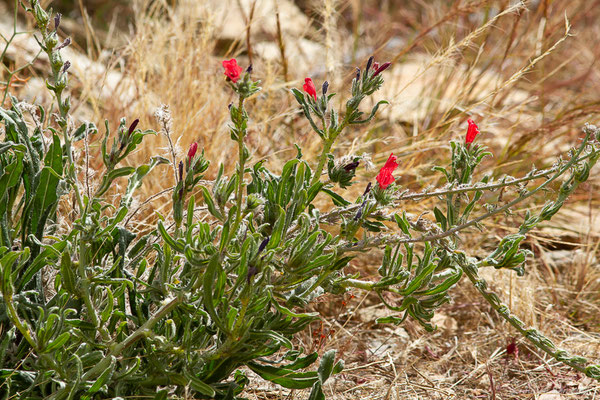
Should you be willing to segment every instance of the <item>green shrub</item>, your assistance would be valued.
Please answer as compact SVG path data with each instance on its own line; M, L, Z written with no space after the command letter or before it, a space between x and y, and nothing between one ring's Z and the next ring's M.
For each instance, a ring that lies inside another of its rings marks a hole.
M235 399L249 381L240 368L245 365L263 378L288 388L312 388L310 399L323 399L322 383L344 367L332 350L323 354L317 371L309 369L319 357L293 345L293 337L317 317L305 307L325 292L341 294L351 287L374 292L397 315L377 320L381 323L400 323L410 315L430 331L434 310L450 300L449 291L465 274L496 310L535 345L562 362L595 378L600 378L600 368L560 350L538 332L523 325L477 275L479 267L510 268L521 276L528 251L519 247L526 234L540 222L552 218L579 183L585 181L599 156L599 130L588 124L581 144L547 170L533 170L523 177L494 180L488 175L475 179L473 173L487 153L484 145L474 143L478 128L471 120L465 142L452 142L451 165L437 168L447 182L442 188L415 193L401 189L394 181L395 158L392 154L371 185L357 199L347 200L337 188L351 186L362 157L352 155L336 161L331 154L337 138L348 126L370 122L383 102L378 103L366 116L360 109L361 102L381 87L388 63L378 66L371 57L364 71L358 70L344 111L331 107L327 81L318 97L313 82L308 77L303 90L291 90L307 119L324 144L315 168L299 153L276 174L260 163L249 165L251 150L244 145L248 118L244 102L261 87L232 60L224 62L230 86L238 95L238 103L231 105L231 139L238 143L236 174L226 177L223 164L212 183L202 179L210 164L194 143L183 161L158 157L139 167L119 166L150 132L122 119L115 135L110 135L107 122L102 147L104 170L94 194L80 180L73 157L74 143L98 133L93 123L70 129L67 61L63 61L59 50L70 42L60 44L56 31L60 22L33 0L28 10L38 25L40 46L52 62L47 85L54 95L58 112L52 115L12 98L12 109L0 109L5 138L0 145L0 250L1 282L0 325L3 335L0 346L1 386L4 397L66 399L147 396L157 399L178 398L188 393L197 398ZM530 198L564 176L555 200L549 202L537 213L528 213L518 232L504 237L490 255L480 260L468 255L459 242L459 233ZM124 227L134 193L154 166L170 163L178 180L172 192L172 216L159 220L155 229L142 236ZM379 280L367 281L343 271L356 254L373 248L384 248ZM432 220L395 211L405 200L440 199ZM118 205L106 197L116 178L128 177L128 185ZM514 199L501 205L495 196L483 196L509 186L519 188ZM323 212L314 201L320 192L332 199L335 208ZM205 212L200 221L194 217L197 200L194 193L201 193ZM166 128L170 118L165 107L157 113ZM57 224L62 217L72 222L67 230ZM392 305L383 294L390 291L397 299ZM526 185L539 180L544 182L528 190ZM64 200L72 199L74 210ZM28 113L33 124L26 123Z

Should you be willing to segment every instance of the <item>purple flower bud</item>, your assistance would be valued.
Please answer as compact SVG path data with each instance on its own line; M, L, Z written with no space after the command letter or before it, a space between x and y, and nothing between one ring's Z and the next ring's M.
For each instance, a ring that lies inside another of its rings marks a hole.
M328 81L325 81L322 86L322 94L325 95L326 95L326 92L327 94L329 84Z
M361 205L361 207L358 211L354 218L355 221L357 221L361 218L363 210Z
M62 73L68 72L66 71L70 68L71 64L70 61L66 60L64 64L62 69Z
M62 16L61 13L57 13L54 19L55 29L55 30L59 30L58 29L60 25L61 19Z
M178 165L178 170L179 178L180 182L183 178L183 163L181 160ZM181 198L181 194L180 192L180 196Z
M70 45L71 44L71 40L70 38L66 38L59 46L57 46L55 50L60 50Z
M268 244L270 240L270 238L268 237L264 239L259 246L258 252L257 254L261 253L266 247Z
M373 75L373 77L375 77L388 68L391 64L391 62L387 62L378 67L377 69Z
M366 195L370 192L372 185L372 184L373 183L369 182L362 196L364 197Z
M253 69L252 64L251 64L247 67L246 72L250 74L251 72L252 74Z
M229 103L228 105L228 109L231 110L231 108L233 105L233 103Z
M348 164L343 167L344 170L348 172L355 170L358 166L360 162L359 161L355 161L353 162Z
M368 60L365 71L365 74L368 74L370 68L374 60L374 58L372 55Z
M132 123L129 128L128 133L129 136L133 133L139 122L139 119L135 119Z
M248 269L247 280L248 285L253 277L258 273L258 269L256 266L250 265Z
M356 70L356 80L358 81L360 79L360 75L361 71L360 68L357 67Z

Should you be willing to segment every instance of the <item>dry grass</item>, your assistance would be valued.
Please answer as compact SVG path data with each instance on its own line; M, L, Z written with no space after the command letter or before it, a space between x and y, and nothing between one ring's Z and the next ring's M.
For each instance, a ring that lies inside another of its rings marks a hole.
M213 163L209 173L214 175L220 162L231 172L236 161L227 129L227 104L234 99L223 79L220 59L235 57L245 66L251 56L255 73L263 82L264 92L249 101L249 144L255 161L265 158L275 169L295 154L293 143L298 143L309 160L320 150L319 143L298 113L288 89L310 75L317 82L327 79L342 99L355 68L373 54L380 60L394 60L383 96L392 102L373 125L353 129L339 141L338 154L369 152L378 165L392 152L399 155L401 184L414 189L438 182L430 166L447 161L449 140L463 135L466 116L475 118L483 134L477 139L488 144L496 156L485 163L484 170L495 175L525 173L533 161L541 169L576 142L584 122L598 123L600 79L599 67L600 6L595 1L563 0L515 3L494 0L417 2L393 0L297 1L299 15L290 16L285 2L278 2L279 30L275 12L262 12L273 0L182 1L176 2L137 0L130 4L134 24L110 37L123 44L98 57L100 62L122 75L111 97L102 97L97 90L98 80L77 76L77 91L84 94L82 103L74 105L99 124L106 117L114 128L121 116L142 118L141 126L158 128L152 111L162 103L170 105L178 152L197 140ZM600 385L537 353L488 307L466 281L454 290L454 301L440 312L437 333L427 334L410 320L400 327L374 326L374 318L388 313L375 299L358 297L342 307L340 298L325 298L316 308L322 313L325 332L331 335L321 349L338 348L349 367L329 388L331 399L592 399L600 397ZM598 169L550 224L531 235L526 244L535 254L523 279L503 271L486 271L486 277L515 313L569 350L598 361L600 352L600 247ZM485 232L463 238L475 254L485 254L500 236L513 229L518 218L499 217L489 223ZM246 394L251 399L302 399L307 393L275 390L256 378ZM164 168L145 181L139 202L172 185L171 172ZM147 203L138 215L139 226L150 223L155 212L168 214L168 193ZM135 156L136 163L165 152L164 137L151 137ZM352 267L367 276L376 272L378 253L356 259ZM406 210L419 213L431 204L407 203ZM315 345L310 332L298 339L308 347ZM507 345L515 339L519 355L507 354ZM362 171L364 182L373 178L374 171ZM224 15L218 11L218 4L232 5Z

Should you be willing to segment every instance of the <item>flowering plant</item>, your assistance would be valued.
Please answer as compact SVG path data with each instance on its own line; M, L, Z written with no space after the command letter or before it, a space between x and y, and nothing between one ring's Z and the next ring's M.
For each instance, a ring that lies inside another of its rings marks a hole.
M51 121L44 112L12 99L12 109L0 109L0 118L6 133L0 148L0 325L4 333L0 343L1 378L9 396L61 399L142 396L157 399L178 398L192 394L199 398L236 399L249 381L240 367L245 366L265 379L288 388L311 388L310 399L324 399L323 383L344 368L335 351L324 352L316 372L312 367L320 355L296 346L293 338L318 317L306 307L324 292L340 294L352 288L375 293L394 314L376 322L398 324L411 317L431 331L434 312L450 299L451 290L465 274L491 306L537 347L588 376L600 379L600 367L566 353L533 328L527 328L490 289L478 273L480 268L510 269L522 276L529 251L519 247L529 231L558 212L566 199L588 175L600 156L600 129L587 124L580 146L545 170L533 170L521 178L474 175L487 150L474 140L479 128L470 120L466 140L451 142L451 163L446 167L436 167L447 183L438 189L419 192L404 190L393 181L398 159L392 154L362 194L350 200L341 189L352 185L363 157L351 155L336 159L332 152L337 139L349 125L368 123L386 101L377 102L365 116L361 102L380 88L389 62L379 65L370 57L363 72L358 68L344 110L333 108L326 81L318 97L313 81L307 77L303 91L291 89L304 117L323 144L317 160L304 160L301 150L277 172L271 171L260 161L253 164L247 137L248 115L244 103L261 89L248 68L243 75L235 59L223 62L225 73L239 100L230 106L230 137L238 146L238 162L233 176L228 177L222 164L212 182L203 178L210 165L194 142L183 160L156 158L141 166L119 166L151 131L140 131L137 120L128 126L123 118L109 148L108 122L101 148L104 170L95 192L81 182L72 146L98 132L92 123L70 130L67 65L57 47L59 16L53 25L38 0L31 0L27 10L34 18L41 34L40 45L52 61L48 86L55 96L58 112ZM546 203L539 212L528 212L517 232L503 237L488 257L471 257L458 236L492 216L506 212L563 177L555 199ZM162 163L171 164L177 182L172 189L172 216L159 218L155 229L143 234L128 230L133 194L153 167ZM356 255L374 248L384 248L378 279L370 280L345 273L345 268ZM439 199L430 217L410 215L400 208L405 201ZM74 198L75 208L69 211L70 230L55 230L63 198ZM482 196L513 185L519 192L502 206ZM116 206L107 196L114 180L128 176L128 186ZM321 192L331 198L331 208L321 210L314 200ZM26 123L25 113L35 116L33 129ZM163 122L169 118L166 107L158 114ZM202 200L202 219L194 214ZM52 137L49 146L43 146L45 135ZM529 190L525 184L541 181Z

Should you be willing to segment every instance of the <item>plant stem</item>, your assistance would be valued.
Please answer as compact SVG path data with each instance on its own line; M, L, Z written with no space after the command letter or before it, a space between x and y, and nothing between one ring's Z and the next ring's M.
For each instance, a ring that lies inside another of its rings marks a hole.
M587 145L591 133L586 131L586 135L577 151L565 165L557 170L555 174L540 185L526 194L519 197L499 208L484 214L465 223L443 232L430 235L425 235L415 238L407 238L406 236L392 235L386 235L377 237L373 239L369 238L343 246L339 250L341 253L351 251L363 250L380 244L383 240L390 244L423 242L441 239L452 235L468 227L475 225L479 222L492 216L505 211L542 190L552 182L562 175L580 160L579 157ZM389 240L397 238L397 240Z
M314 175L310 184L311 186L318 182L322 173L325 163L327 159L327 155L330 151L335 140L335 136L329 139L324 142L324 146L321 154L319 160L319 162L314 172Z
M246 133L246 129L242 130L240 129L238 133L238 155L239 159L238 164L238 184L236 198L236 216L233 229L231 231L231 235L235 235L236 232L241 222L242 216L241 212L244 183L243 181L245 165L244 146L244 138ZM244 118L244 109L243 107L244 97L240 96L238 104L238 111L242 117L240 118Z
M534 328L526 328L524 323L511 313L510 309L500 301L499 297L493 292L487 290L487 282L478 275L478 269L476 265L472 263L464 262L461 266L466 275L475 287L492 307L499 314L525 337L534 345L557 360L594 379L600 379L600 365L585 365L589 362L585 357L572 356L564 350L557 348L553 342Z
M134 332L130 335L122 342L113 346L103 359L97 363L94 367L86 372L81 378L81 383L91 379L92 379L102 373L110 362L112 356L119 355L124 349L132 344L139 339L145 336L149 333L153 326L169 313L178 305L183 302L183 296L177 296L161 307L156 313Z

